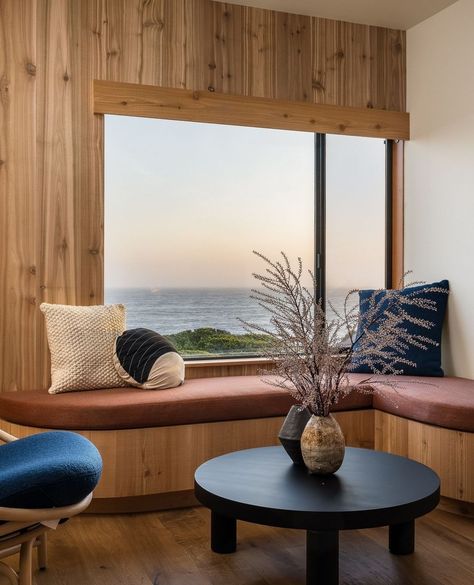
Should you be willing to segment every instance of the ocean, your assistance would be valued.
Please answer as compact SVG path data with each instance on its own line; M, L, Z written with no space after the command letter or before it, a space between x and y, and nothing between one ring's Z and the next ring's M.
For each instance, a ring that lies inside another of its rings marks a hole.
M145 327L156 331L164 335L173 334L183 331L208 327L224 330L234 334L245 333L237 318L266 327L270 324L268 314L250 297L251 291L247 288L164 288L160 289L146 288L106 288L105 295L105 303L124 303L127 308L127 328ZM336 290L330 292L330 297L337 307L342 305L346 291Z

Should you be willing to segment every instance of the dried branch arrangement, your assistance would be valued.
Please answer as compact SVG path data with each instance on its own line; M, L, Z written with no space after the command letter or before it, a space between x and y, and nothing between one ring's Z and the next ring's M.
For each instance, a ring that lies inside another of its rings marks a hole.
M405 283L405 276L401 285L406 294L401 295L399 290L375 291L366 302L361 316L357 288L348 292L341 311L329 304L335 317L329 320L320 302L315 298L316 284L313 272L307 270L311 285L307 287L302 284L304 273L302 261L299 257L297 267L293 269L286 254L281 251L281 260L272 261L261 253L253 251L266 265L265 274L253 274L261 288L252 290L252 297L271 316L268 328L240 320L248 332L268 335L269 343L263 354L274 362L275 368L263 373L271 375L266 379L269 384L286 390L313 414L320 416L328 416L330 408L354 388L368 393L379 385L397 386L393 378L377 378L378 375L401 375L403 365L415 365L405 357L411 345L424 349L437 344L427 336L410 334L406 326L410 321L426 331L433 326L432 322L412 317L408 309L412 306L437 311L436 303L415 291L411 293L407 288L424 283ZM374 373L354 385L349 382L348 373L359 365L367 365ZM442 290L431 286L425 292Z

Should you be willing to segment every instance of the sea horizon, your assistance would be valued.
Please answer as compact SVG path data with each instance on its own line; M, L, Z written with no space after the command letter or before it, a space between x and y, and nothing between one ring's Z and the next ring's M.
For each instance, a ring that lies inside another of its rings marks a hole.
M269 313L250 297L252 287L136 287L105 287L105 302L109 304L123 303L127 310L127 329L142 327L152 329L164 335L176 334L182 331L209 328L219 329L234 334L242 334L246 332L239 319L267 328L271 325ZM330 293L331 299L340 307L347 293L346 289L333 289Z

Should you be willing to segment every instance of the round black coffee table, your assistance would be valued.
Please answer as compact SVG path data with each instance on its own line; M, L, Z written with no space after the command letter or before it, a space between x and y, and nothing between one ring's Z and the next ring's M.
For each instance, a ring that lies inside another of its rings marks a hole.
M229 553L236 551L236 519L273 526L307 530L306 585L336 585L338 581L338 534L340 530L389 526L389 550L395 554L408 554L414 552L414 537L415 519L434 509L439 501L440 480L434 471L423 465L407 458L367 449L347 448L343 464L337 473L331 476L310 475L305 468L294 466L282 447L267 447L234 452L209 460L198 468L195 474L195 495L202 504L211 509L211 547L214 552Z

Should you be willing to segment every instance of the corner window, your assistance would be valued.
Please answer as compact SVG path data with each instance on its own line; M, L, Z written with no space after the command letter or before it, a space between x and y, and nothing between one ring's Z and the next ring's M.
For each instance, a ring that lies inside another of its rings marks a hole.
M321 285L318 294L337 305L343 292L352 287L379 287L384 285L388 240L386 213L386 146L383 140L319 135L302 132L106 115L105 120L105 303L121 302L127 306L127 327L147 327L169 337L186 359L199 359L259 356L265 337L246 334L237 318L268 325L267 315L248 297L255 283L251 272L261 272L261 265L252 254L253 248L275 259L283 249L292 259L301 256L306 267L314 269Z

